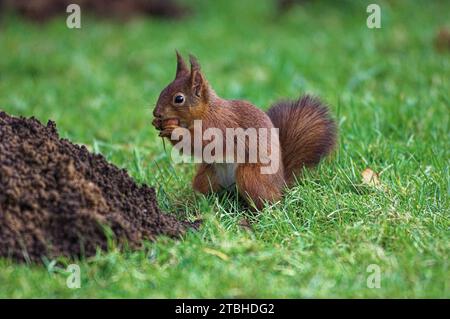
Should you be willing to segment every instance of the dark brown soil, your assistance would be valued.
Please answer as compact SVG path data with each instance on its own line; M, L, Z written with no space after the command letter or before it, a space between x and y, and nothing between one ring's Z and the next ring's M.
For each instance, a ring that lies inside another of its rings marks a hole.
M138 186L125 171L107 162L102 155L91 154L84 146L73 145L69 140L59 138L54 121L49 121L46 127L37 120L12 117L0 111L0 256L12 258L19 261L39 261L44 255L50 258L60 256L93 256L98 248L107 249L107 237L105 233L105 225L113 231L117 243L122 246L126 241L131 248L139 248L143 240L152 240L159 235L166 235L176 237L184 233L191 224L178 221L175 217L161 213L157 205L154 189L145 185Z

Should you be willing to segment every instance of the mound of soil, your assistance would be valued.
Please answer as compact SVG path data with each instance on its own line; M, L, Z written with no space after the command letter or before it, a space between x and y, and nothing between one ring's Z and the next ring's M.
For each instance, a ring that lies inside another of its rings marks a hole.
M0 111L0 256L12 258L19 261L39 261L44 255L50 258L60 256L93 256L97 248L107 249L107 239L105 232L108 228L113 231L116 242L120 245L126 242L132 248L139 248L143 240L152 240L159 235L166 235L176 237L184 233L193 224L178 221L174 216L161 213L157 205L154 189L145 185L139 186L130 177L126 171L108 163L102 155L91 154L85 147L76 145L65 139L60 139L54 122L49 121L46 127L33 117L29 119L13 117Z

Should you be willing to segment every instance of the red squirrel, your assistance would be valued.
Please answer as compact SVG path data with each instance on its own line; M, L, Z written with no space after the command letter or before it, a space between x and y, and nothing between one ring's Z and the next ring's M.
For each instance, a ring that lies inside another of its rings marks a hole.
M321 159L332 151L336 143L336 125L329 113L328 108L317 99L306 95L297 100L277 102L265 113L247 101L235 100L227 100L219 97L211 87L205 77L196 58L190 54L190 70L180 54L177 51L177 66L175 79L161 92L153 113L154 118L152 123L163 138L168 138L174 145L181 141L172 134L179 127L185 128L194 135L194 121L201 120L203 134L208 128L215 128L224 133L229 128L278 129L278 134L269 141L267 148L271 158L280 162L271 173L262 173L261 169L267 165L260 160L253 162L201 162L192 183L194 190L204 194L215 192L235 184L240 195L259 209L263 208L265 202L272 203L280 200L284 187L292 185L297 174L305 167L312 167L318 164ZM246 160L250 151L247 139L245 144ZM234 139L229 143L234 146L238 141ZM209 140L202 140L203 149ZM194 144L193 140L189 140L190 145Z

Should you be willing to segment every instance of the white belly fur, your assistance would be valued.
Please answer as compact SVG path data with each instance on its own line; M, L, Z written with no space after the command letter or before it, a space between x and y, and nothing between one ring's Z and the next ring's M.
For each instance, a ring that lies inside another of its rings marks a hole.
M215 170L218 180L219 184L224 188L227 188L231 186L235 183L235 176L237 165L237 163L215 163L214 166Z

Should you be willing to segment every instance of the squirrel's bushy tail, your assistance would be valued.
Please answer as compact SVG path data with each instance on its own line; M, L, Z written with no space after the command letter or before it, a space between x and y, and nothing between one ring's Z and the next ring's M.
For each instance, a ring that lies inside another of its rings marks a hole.
M276 103L269 109L267 113L276 128L279 128L279 135L285 174L285 178L288 185L293 181L294 175L300 172L303 167L311 167L319 163L322 158L331 152L336 142L336 124L329 114L328 108L317 99L310 96L306 95L295 101L284 101Z

